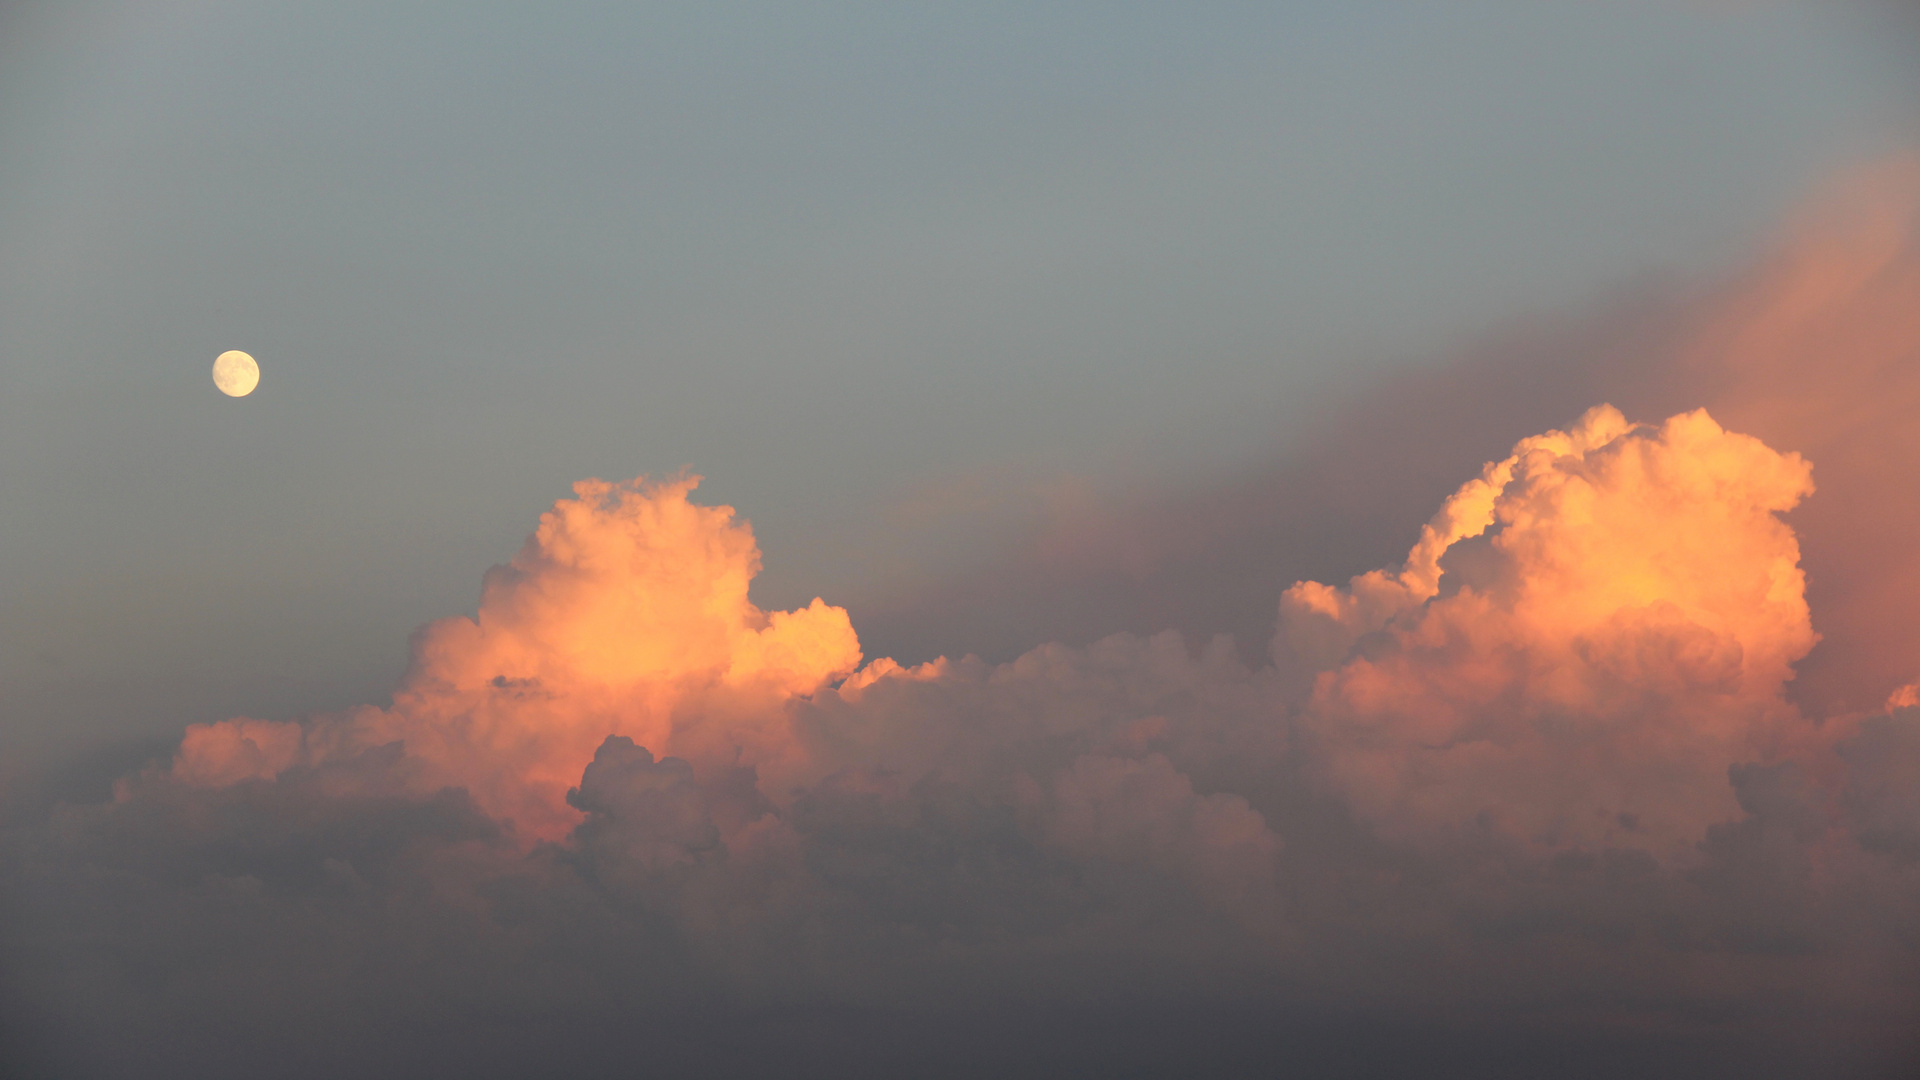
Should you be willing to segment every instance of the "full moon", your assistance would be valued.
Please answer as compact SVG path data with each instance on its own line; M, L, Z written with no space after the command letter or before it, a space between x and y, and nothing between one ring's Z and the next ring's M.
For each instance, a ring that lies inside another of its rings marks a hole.
M246 396L255 389L259 381L259 368L253 357L243 351L233 350L219 354L212 368L213 381L219 390L232 397Z

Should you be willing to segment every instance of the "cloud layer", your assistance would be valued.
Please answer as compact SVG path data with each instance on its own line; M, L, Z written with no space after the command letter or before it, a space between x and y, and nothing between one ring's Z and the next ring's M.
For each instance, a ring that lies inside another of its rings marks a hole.
M1010 661L865 662L848 613L819 600L794 612L761 612L747 598L761 556L745 521L694 501L695 479L582 484L486 582L477 614L424 627L393 703L290 723L241 718L191 727L170 759L120 778L109 801L58 803L15 818L3 837L6 1052L47 1075L520 1075L615 1070L675 1075L1347 1073L1663 1075L1896 1075L1915 1061L1920 971L1920 638L1899 590L1920 565L1909 536L1842 543L1843 525L1902 523L1917 497L1885 483L1920 463L1909 411L1920 328L1910 316L1920 184L1898 168L1878 175L1863 232L1823 225L1686 322L1686 363L1663 375L1710 404L1632 420L1609 405L1527 439L1460 485L1394 564L1337 586L1304 581L1269 595L1275 630L1258 664L1228 638L1119 634L1083 647L1043 644ZM1826 680L1817 702L1794 685L1809 664Z

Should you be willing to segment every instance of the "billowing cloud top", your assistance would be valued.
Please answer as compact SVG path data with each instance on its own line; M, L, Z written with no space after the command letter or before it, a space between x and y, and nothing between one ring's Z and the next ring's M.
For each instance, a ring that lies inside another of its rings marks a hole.
M1364 815L1400 833L1486 822L1547 847L1633 845L1679 855L1698 843L1707 825L1736 816L1727 770L1737 762L1772 758L1806 726L1781 699L1782 687L1814 642L1795 537L1779 516L1813 490L1807 462L1721 428L1703 410L1673 417L1656 428L1635 428L1611 407L1599 407L1570 430L1529 438L1448 500L1399 571L1366 573L1341 590L1304 582L1284 593L1276 653L1326 665L1300 718L1316 738L1325 775Z

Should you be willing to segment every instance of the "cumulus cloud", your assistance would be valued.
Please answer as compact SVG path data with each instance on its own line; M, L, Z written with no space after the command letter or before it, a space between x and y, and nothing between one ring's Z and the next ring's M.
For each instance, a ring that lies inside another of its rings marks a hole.
M1915 378L1896 362L1920 337L1898 304L1917 256L1876 232L1913 219L1893 214L1847 245L1820 231L1692 320L1687 378L1711 404L1632 419L1608 405L1520 441L1444 498L1403 559L1335 586L1306 580L1266 593L1271 643L1257 662L1230 638L1118 634L1082 647L1046 643L1002 664L967 656L909 666L864 656L845 609L761 612L747 598L761 555L734 511L693 501L694 479L581 484L486 581L477 613L424 627L393 703L288 724L243 718L191 727L169 759L119 779L109 800L60 804L1 833L8 906L0 931L10 1053L57 1075L518 1075L646 1069L677 1074L805 1074L1352 1071L1538 1075L1578 1054L1598 1072L1639 1075L1883 1075L1912 1063L1920 984L1920 720L1911 689L1920 658L1889 645L1828 661L1825 678L1870 686L1870 706L1814 709L1795 681L1836 640L1912 641L1908 613L1865 595L1869 581L1896 587L1916 563L1910 541L1866 544L1887 563L1845 571L1830 620L1818 578L1846 554L1826 532L1825 563L1802 558L1802 524L1902 520L1909 494L1864 499L1869 481L1920 461L1890 406ZM1795 398L1777 387L1824 341L1853 383Z
M1635 427L1611 407L1600 407L1570 429L1527 439L1450 498L1398 571L1366 573L1341 590L1304 582L1283 594L1277 652L1337 661L1317 678L1300 723L1314 736L1322 774L1368 818L1400 833L1478 823L1548 847L1642 846L1677 855L1691 851L1708 825L1735 816L1729 766L1779 755L1808 725L1782 700L1782 688L1814 641L1793 532L1778 518L1813 490L1807 462L1721 428L1703 411L1675 416L1657 427Z
M177 776L206 783L272 775L297 760L322 761L397 741L422 763L421 784L464 787L490 814L513 822L528 835L558 839L577 819L565 801L585 762L608 734L626 734L659 751L717 760L778 758L788 746L784 730L761 722L792 696L805 695L859 665L860 649L845 611L817 601L798 611L763 613L748 601L748 585L761 563L751 532L725 507L701 507L688 499L698 480L689 477L660 483L611 484L586 480L550 511L513 561L488 573L477 617L444 619L423 628L414 644L412 663L389 709L368 708L303 727L242 720L189 729L174 767Z

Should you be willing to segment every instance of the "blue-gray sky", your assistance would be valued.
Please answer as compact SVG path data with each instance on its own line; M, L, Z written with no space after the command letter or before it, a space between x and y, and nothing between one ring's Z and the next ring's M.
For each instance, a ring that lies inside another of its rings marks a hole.
M996 493L1066 482L1172 484L1284 448L1292 431L1370 377L1433 361L1491 327L1583 306L1651 276L1689 281L1723 272L1772 232L1785 208L1833 170L1916 139L1911 42L1885 9L1831 3L1515 2L1447 4L635 6L26 4L0 13L0 754L24 753L239 714L283 716L377 698L397 673L412 627L473 606L482 569L511 555L538 514L574 480L694 469L756 524L769 567L755 593L770 605L860 599L978 554L887 533L929 503L991 520ZM260 359L261 389L237 402L214 392L207 368L230 347Z

